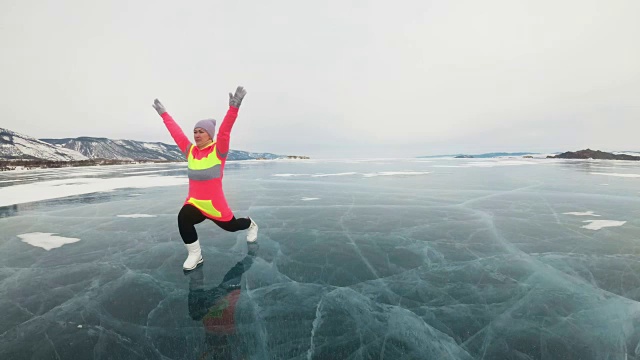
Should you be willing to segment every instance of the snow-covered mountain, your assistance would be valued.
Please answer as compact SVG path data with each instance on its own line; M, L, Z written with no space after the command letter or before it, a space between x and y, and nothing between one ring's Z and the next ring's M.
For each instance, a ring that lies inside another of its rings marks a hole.
M185 157L176 145L170 145L159 142L144 142L132 140L113 140L106 138L85 137L58 139L37 139L5 129L0 128L0 160L34 160L39 159L43 160L64 161L95 159L146 161L184 161ZM228 160L270 159L285 158L288 156L267 153L256 153L234 150L229 150Z
M78 152L90 159L106 159L129 160L164 161L180 161L186 159L177 146L156 142L143 142L131 140L113 140L106 138L83 137L77 138L51 139L40 139L45 142L63 148Z
M181 161L185 160L185 156L176 145L170 145L159 142L144 142L132 140L113 140L105 138L80 137L78 138L54 139L41 139L42 141L76 151L91 159L99 158L104 159L157 161L159 160L176 161ZM229 150L228 160L270 159L283 158L287 156L265 153L256 153L234 150Z
M39 159L57 161L63 161L86 160L86 156L76 151L59 147L25 135L16 133L7 129L0 128L0 159L9 160L35 160Z

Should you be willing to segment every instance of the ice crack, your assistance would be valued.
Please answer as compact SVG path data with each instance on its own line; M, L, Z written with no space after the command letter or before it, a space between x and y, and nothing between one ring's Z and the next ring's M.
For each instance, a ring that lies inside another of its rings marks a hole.
M312 327L310 339L310 347L308 351L307 352L307 359L312 359L315 349L314 338L316 330L320 325L322 321L321 318L321 307L323 299L324 298L321 298L316 309L316 314L313 322L312 323Z

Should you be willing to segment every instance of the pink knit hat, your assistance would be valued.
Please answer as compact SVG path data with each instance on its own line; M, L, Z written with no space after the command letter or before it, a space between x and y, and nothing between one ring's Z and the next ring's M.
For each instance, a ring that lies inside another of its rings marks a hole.
M201 128L205 130L213 140L215 136L216 120L214 119L205 119L197 122L194 127L194 131L197 128Z

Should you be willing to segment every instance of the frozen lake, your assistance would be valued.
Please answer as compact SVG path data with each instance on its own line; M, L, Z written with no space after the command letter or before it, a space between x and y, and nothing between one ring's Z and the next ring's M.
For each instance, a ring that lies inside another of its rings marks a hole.
M248 247L243 233L226 233L210 221L197 225L205 263L197 270L184 275L181 266L187 254L179 235L176 217L187 192L186 164L157 164L0 172L0 359L464 359L640 359L640 162L519 159L412 159L253 161L227 163L224 183L227 199L236 216L252 215L260 227L257 246Z

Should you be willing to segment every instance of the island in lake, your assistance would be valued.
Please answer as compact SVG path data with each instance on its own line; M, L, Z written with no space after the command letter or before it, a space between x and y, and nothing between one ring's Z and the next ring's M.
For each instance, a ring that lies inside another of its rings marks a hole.
M597 150L586 149L574 152L566 152L553 156L547 156L547 158L574 159L591 159L614 160L633 160L637 161L640 160L640 156L636 156L623 154L615 154L601 151Z

